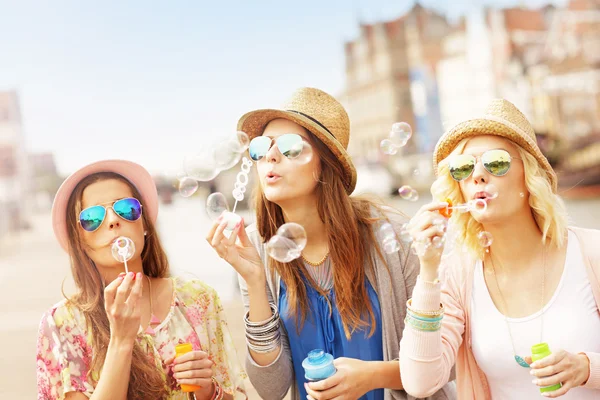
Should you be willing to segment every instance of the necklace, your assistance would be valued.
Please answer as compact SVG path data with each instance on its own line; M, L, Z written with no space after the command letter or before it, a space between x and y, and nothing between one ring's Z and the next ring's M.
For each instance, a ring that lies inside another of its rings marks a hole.
M515 348L511 330L508 318L505 313L507 312L506 302L502 293L499 286L497 276L494 265L491 253L490 254L490 260L494 277L495 283L502 302L502 306L505 312L502 314L504 318L508 331L510 337L511 345L513 349L513 353L515 361L521 366L525 368L530 368L530 365L526 362L524 358L518 355ZM546 249L544 245L542 252L543 268L541 299L541 320L540 339L538 343L542 343L543 327L543 319L544 315L543 311L544 303L545 286L546 268Z
M314 263L308 260L302 255L301 256L304 262L314 267L317 267L323 264L329 256L329 252L325 253L327 254L319 261L320 262Z
M149 286L150 309L151 316L150 321L147 328L146 327L145 333L153 335L155 334L155 329L154 331L153 324L155 327L161 323L160 319L157 318L153 312L152 286L150 278L146 276Z

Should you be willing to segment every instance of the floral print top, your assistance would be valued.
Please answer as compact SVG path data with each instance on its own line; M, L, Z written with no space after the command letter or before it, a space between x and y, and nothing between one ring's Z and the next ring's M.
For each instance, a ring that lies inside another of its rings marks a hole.
M198 280L188 280L178 277L173 277L173 297L169 314L154 330L154 334L143 332L141 328L137 338L138 342L159 365L163 366L164 375L169 389L169 400L181 400L189 398L180 389L172 377L172 370L164 368L163 361L175 355L175 345L182 343L191 343L194 349L207 352L213 363L213 375L222 386L225 392L233 395L234 399L247 399L243 383L246 376L239 362L233 342L228 329L220 300L215 290ZM76 307L64 299L46 312L41 320L37 345L37 376L38 400L57 400L65 398L66 393L73 391L81 392L90 398L99 379L99 373L90 370L93 353L91 332L88 327L83 313Z

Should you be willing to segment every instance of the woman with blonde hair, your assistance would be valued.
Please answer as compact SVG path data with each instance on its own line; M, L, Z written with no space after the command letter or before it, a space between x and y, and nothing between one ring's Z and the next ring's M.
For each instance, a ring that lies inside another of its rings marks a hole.
M407 296L412 289L418 269L417 259L404 248L382 250L382 238L378 236L380 227L389 220L398 232L403 218L367 200L351 197L356 181L356 171L346 150L349 138L349 119L341 104L325 92L311 88L298 89L282 109L251 111L240 118L238 129L247 133L251 139L249 155L257 163L258 181L255 199L256 224L246 231L240 222L228 239L223 232L228 222L216 223L206 238L221 256L237 270L247 314L245 318L248 349L246 368L251 382L264 399L282 399L291 386L292 399L411 399L403 390L397 357ZM268 257L265 245L283 224L291 222L299 223L306 230L307 242L300 258L284 263ZM302 361L312 349L321 349L334 356L335 375L318 382L306 382ZM313 157L308 163L300 163L293 157L298 150L306 147L304 143L312 145ZM436 399L454 399L453 386L449 385L434 395Z
M169 264L155 228L158 211L157 189L151 175L137 163L120 160L106 160L85 166L67 178L58 191L52 208L52 220L55 236L62 247L69 255L77 293L53 306L41 319L37 349L37 383L39 400L127 399L131 400L164 399L246 399L243 383L245 375L239 364L217 292L199 280L187 280L169 276ZM122 263L112 257L112 244L121 237L129 238L133 244L126 275ZM192 350L175 358L175 346L182 343L191 344Z
M541 395L581 400L598 398L600 394L600 268L600 231L568 227L566 210L557 193L557 177L537 145L534 131L522 113L507 100L494 100L482 117L462 122L443 135L435 148L434 159L438 177L431 188L437 202L423 206L410 222L408 227L420 258L420 274L408 304L407 321L400 348L400 360L404 386L408 392L418 397L435 392L446 380L455 362L458 397L462 399L523 399ZM477 200L486 202L488 208L482 213L455 213L450 217L458 232L458 246L464 246L465 251L455 250L442 258L442 250L427 244L444 234L439 225L440 211L446 215L447 200L454 204ZM552 354L532 363L532 346L547 342Z

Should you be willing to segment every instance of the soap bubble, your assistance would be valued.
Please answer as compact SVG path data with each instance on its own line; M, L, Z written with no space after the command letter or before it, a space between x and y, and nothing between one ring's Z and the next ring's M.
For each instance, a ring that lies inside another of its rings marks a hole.
M112 256L119 262L124 263L130 260L133 256L135 252L135 247L134 243L129 237L121 236L114 240L111 247Z
M197 191L199 186L198 181L192 178L188 177L184 177L184 178L178 180L178 189L180 194L184 197L189 197L193 195Z
M382 152L383 153L389 155L393 155L397 153L398 149L396 145L389 139L385 139L380 142L380 148Z
M214 153L207 149L198 154L186 157L184 160L184 168L186 175L199 181L209 181L215 178L219 174L220 170L214 157Z
M416 201L419 199L419 195L417 191L411 187L407 185L405 185L398 189L398 193L400 197L406 200L412 201Z
M278 261L284 263L289 262L300 257L303 249L305 248L307 241L306 233L303 227L296 223L285 223L278 229L276 234L267 242L267 252L269 256Z
M414 169L412 174L414 175L412 176L416 176L415 177L420 175L420 171L418 169Z
M484 213L487 209L487 203L485 200L481 199L477 199L475 200L470 202L470 211L474 211L480 214Z
M477 234L477 236L480 245L485 248L490 247L493 241L493 237L492 237L491 233L490 233L486 231L482 231Z
M488 194L488 198L491 199L495 199L498 197L499 193L498 188L493 184L489 184L485 186L484 191Z
M404 146L411 137L412 135L412 130L409 124L405 122L400 122L392 124L392 129L390 133L389 137L391 141L395 146L400 147Z
M397 239L393 226L389 222L384 222L379 229L378 235L382 243L382 246L385 253L390 254L396 252L400 250L400 244Z
M209 218L214 221L226 211L229 211L229 209L226 197L220 192L216 192L209 195L206 201L206 211Z
M402 241L407 243L411 243L413 240L413 239L408 230L408 223L406 223L401 226L401 230L399 236Z
M213 150L213 158L218 169L221 170L226 170L231 168L237 164L241 158L242 154L244 151L242 145L235 139L229 139L218 143Z

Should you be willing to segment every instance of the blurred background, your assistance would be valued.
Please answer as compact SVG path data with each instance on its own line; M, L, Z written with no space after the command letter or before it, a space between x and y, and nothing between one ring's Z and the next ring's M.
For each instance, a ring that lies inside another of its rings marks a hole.
M350 152L358 169L357 193L373 193L410 216L431 197L428 189L432 181L431 154L438 137L456 122L482 112L489 99L503 97L514 103L531 121L542 149L559 175L560 193L566 202L573 224L600 229L600 0L446 1L343 0L290 2L283 1L150 3L146 1L87 3L73 1L43 2L0 0L0 372L0 399L35 398L35 351L37 328L42 313L60 299L63 280L66 293L74 293L67 258L53 238L50 213L53 196L64 178L81 166L100 159L123 158L141 163L155 176L162 202L158 226L175 274L198 277L216 288L222 297L241 360L245 355L240 300L232 267L222 262L204 240L211 223L205 212L206 195L219 190L230 198L239 164L202 185L192 197L184 197L177 191L184 158L235 134L237 119L251 109L277 107L298 87L313 86L329 92L345 105L351 120ZM378 143L387 137L393 123L407 121L414 131L411 140L394 155L383 154ZM409 185L421 194L414 202L396 196L401 185ZM237 208L249 223L253 219L247 198ZM251 398L258 398L250 387Z

